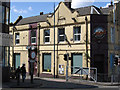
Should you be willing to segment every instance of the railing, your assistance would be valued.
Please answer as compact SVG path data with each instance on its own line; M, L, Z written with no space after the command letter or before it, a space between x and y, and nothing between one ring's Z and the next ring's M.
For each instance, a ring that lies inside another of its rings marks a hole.
M69 80L72 76L79 76L79 77L82 77L83 75L87 75L88 77L94 81L97 82L97 68L92 68L91 66L90 68L81 68L81 67L68 67L69 68L69 71L71 69L71 72L69 72L69 76L66 76L66 81ZM66 72L66 73L68 73ZM68 75L68 74L67 75Z

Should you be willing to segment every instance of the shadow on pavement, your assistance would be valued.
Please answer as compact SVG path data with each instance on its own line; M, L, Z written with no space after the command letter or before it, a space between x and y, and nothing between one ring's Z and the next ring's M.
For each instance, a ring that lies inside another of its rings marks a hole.
M3 86L3 90L4 90L4 88L15 88L13 89L18 88L33 88L36 89L34 88L39 89L83 89L81 88L86 89L84 88L88 89L97 88L99 87L91 85L79 84L68 82L64 82L52 81L41 79L34 79L33 85L30 81L30 79L27 79L27 81L26 79L24 83L23 84L21 79L19 86L18 84L17 86L17 80L10 80L10 82L3 83L3 85L1 86Z

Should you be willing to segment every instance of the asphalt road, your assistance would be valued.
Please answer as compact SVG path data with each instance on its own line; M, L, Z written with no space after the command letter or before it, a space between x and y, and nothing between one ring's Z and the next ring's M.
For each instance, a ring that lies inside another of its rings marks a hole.
M100 90L98 89L103 90L101 89L106 90L120 90L120 88L117 86L103 86L91 85L76 83L61 81L62 82L57 81L53 81L41 79L35 79L33 84L31 84L30 79L27 79L23 84L21 80L20 83L20 85L17 85L17 81L15 80L11 80L10 82L4 83L3 84L3 89L1 90L31 90L46 89L75 89L73 90L78 89L80 89L91 90L89 89L94 90Z

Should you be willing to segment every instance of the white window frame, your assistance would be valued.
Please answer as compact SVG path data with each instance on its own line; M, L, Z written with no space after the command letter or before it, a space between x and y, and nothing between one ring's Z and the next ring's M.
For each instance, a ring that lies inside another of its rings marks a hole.
M81 41L81 26L79 26L80 30L80 33L76 33L75 35L74 31L75 33L74 29L75 30L74 28L79 28L77 27L73 27L73 36L74 40L73 38L74 42L78 42ZM80 40L75 40L75 36L77 36L80 35Z
M50 44L50 31L48 28L49 32L49 36L46 36L45 35L45 31L46 31L48 30L44 30L44 43L46 44ZM45 42L45 39L48 38L49 37L49 42Z
M36 44L36 36L34 37L32 37L32 34L31 36L31 44ZM32 43L32 39L35 39L35 43ZM36 32L36 30L33 30L34 31ZM31 34L33 33L32 32L31 30Z
M58 30L58 42L64 42L65 41L65 28L60 28ZM59 35L59 33L60 29L63 29L64 30L64 34ZM64 37L64 41L60 41L60 37Z
M20 44L20 34L19 33L15 33L15 45L19 45ZM17 39L19 42L19 43L16 43ZM18 38L17 36L18 34Z

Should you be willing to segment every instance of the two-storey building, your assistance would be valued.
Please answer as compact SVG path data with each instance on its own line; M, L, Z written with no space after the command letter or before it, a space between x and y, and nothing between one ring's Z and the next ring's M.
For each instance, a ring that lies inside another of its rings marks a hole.
M76 70L76 69L70 67L93 67L97 68L98 76L104 75L105 76L109 76L111 72L110 64L111 65L113 65L113 57L111 57L111 54L119 54L119 49L118 51L119 45L118 41L119 31L119 26L120 25L116 24L116 28L114 31L113 26L114 28L113 19L113 7L112 2L109 7L105 8L99 8L95 6L81 7L82 8L72 9L71 7L71 3L69 2L60 2L54 13L43 14L41 11L40 15L26 18L21 18L21 16L17 19L14 25L15 26L10 27L10 33L15 36L14 37L14 47L11 48L11 58L10 56L11 65L17 68L17 67L23 65L21 64L26 64L27 72L29 72L29 67L30 69L29 62L29 49L30 47L34 49L36 49L36 55L35 59L36 61L34 64L34 72L36 75L38 74L42 76L53 76L54 72L54 66L55 68L55 75L58 76L64 76L66 75L66 71L67 61L64 60L64 54L68 53L71 58L68 63L69 67L68 69L69 73L68 74L69 76L77 71ZM119 14L118 16L119 8L119 3L118 3L116 4L115 5L116 9L115 10L117 15L117 19L119 22ZM113 47L117 45L117 50ZM55 49L54 48L54 39L55 41ZM54 36L54 29L55 31L55 39ZM114 41L116 43L111 43ZM54 60L54 56L55 54L55 59ZM55 53L54 55L54 49Z

